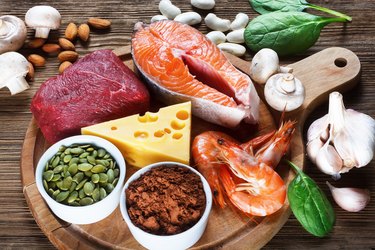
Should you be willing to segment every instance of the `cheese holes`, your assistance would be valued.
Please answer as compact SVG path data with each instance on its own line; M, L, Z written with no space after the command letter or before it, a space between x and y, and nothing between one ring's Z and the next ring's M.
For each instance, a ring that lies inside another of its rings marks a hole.
M112 126L111 129L112 131L117 130L117 127L116 126Z
M171 130L168 128L164 128L164 131L169 134L171 133Z
M173 120L171 123L171 127L175 130L180 130L184 128L185 127L185 123L177 120Z
M147 139L149 135L148 134L146 131L138 131L134 132L134 137L137 139Z
M177 140L182 138L183 134L181 133L174 133L172 136L172 138Z
M142 123L151 122L156 122L158 120L158 116L154 113L146 112L145 115L141 116L138 117L138 121Z
M176 117L181 120L187 120L189 117L189 113L185 110L181 110L176 113Z
M165 131L161 130L159 130L155 132L154 135L154 136L159 138L164 136L165 135Z

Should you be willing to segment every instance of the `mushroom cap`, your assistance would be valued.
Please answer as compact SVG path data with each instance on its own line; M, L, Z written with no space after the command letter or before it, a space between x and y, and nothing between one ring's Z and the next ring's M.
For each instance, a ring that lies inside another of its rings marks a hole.
M54 8L50 6L42 5L38 5L40 6L35 6L29 9L26 14L25 17L25 21L28 26L33 28L42 27L40 28L58 29L60 26L61 20L61 16L59 12Z
M0 86L1 86L9 79L13 77L24 76L28 73L29 68L28 67L28 63L29 63L25 57L19 53L17 52L7 52L0 55Z
M21 19L15 16L9 15L5 15L0 17L0 54L9 51L15 51L21 48L26 40L27 32L25 24Z
M279 68L279 59L277 53L271 49L267 48L264 48L257 52L254 56L251 63L250 73L250 77L256 82L260 84L264 84L272 75L278 72Z
M267 102L270 106L276 110L281 111L286 111L286 112L294 110L298 108L303 104L305 97L305 92L304 87L300 80L296 78L292 74L288 73L279 73L270 77L267 81L265 85L264 92L265 98ZM287 82L290 81L294 81L294 87L291 87Z

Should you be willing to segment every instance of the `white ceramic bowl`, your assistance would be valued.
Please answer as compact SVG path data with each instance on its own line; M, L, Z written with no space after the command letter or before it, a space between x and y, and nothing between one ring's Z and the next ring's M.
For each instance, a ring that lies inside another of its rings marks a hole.
M95 136L81 135L80 135L67 138L60 141L51 146L42 156L39 161L37 166L35 175L37 187L40 193L54 214L63 220L76 224L87 224L94 223L103 219L109 215L115 210L119 203L121 192L125 178L126 171L126 167L124 159L117 147L107 140ZM91 144L103 148L108 152L109 152L116 162L119 168L120 172L119 180L113 191L106 197L102 200L87 206L70 206L59 203L49 196L44 188L42 175L46 162L54 156L62 145L69 146L73 144Z
M208 183L204 177L197 171L191 167L177 162L159 162L147 166L139 170L128 179L122 191L120 201L120 207L122 215L130 230L135 239L143 246L149 249L158 250L156 249L165 250L171 249L175 250L188 248L196 243L200 239L203 234L207 224L212 205L212 194ZM151 234L142 230L133 224L127 212L125 191L131 182L139 178L144 173L155 167L161 166L162 165L176 165L187 168L199 176L202 182L206 198L206 205L204 213L197 223L189 229L178 234L164 236Z

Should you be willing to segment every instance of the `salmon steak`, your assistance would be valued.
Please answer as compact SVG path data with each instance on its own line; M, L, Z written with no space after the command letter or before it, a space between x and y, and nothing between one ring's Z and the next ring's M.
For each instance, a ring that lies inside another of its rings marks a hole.
M132 41L132 54L135 65L151 89L159 99L167 104L171 104L188 101L192 101L192 110L193 114L207 121L226 127L236 127L243 119L246 123L257 124L259 117L259 97L249 76L236 69L216 45L198 30L188 25L169 20L163 20L146 25L140 22L135 25Z

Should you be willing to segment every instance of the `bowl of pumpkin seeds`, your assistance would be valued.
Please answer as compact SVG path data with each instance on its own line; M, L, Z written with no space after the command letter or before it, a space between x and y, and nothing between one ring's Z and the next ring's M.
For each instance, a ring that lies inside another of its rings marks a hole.
M118 148L110 142L100 137L85 135L79 135L66 138L56 143L46 150L40 159L37 165L35 176L37 187L40 193L54 214L61 219L74 224L87 224L94 223L103 219L109 215L117 208L124 183L126 171L126 166L124 158Z

